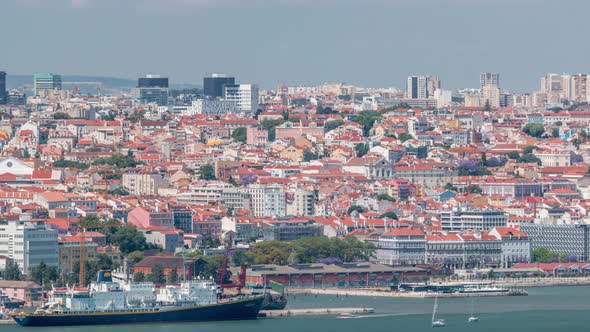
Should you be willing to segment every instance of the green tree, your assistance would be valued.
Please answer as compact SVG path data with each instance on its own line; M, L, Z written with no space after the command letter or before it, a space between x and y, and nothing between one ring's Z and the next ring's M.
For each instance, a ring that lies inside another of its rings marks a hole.
M353 205L349 207L347 211L347 214L350 215L354 212L352 211L358 211L356 212L361 213L365 212L364 208L360 206Z
M59 168L72 168L85 169L89 168L89 165L87 164L75 161L63 160L58 160L52 163L52 167Z
M537 247L531 251L531 258L532 262L541 263L546 263L551 262L559 258L560 255L556 253L552 252L548 249L544 247Z
M444 188L446 189L444 190L455 191L455 192L459 189L456 187L451 183L447 183Z
M386 218L398 220L398 217L396 213L392 211L388 211L380 215L379 218Z
M394 202L396 201L393 197L387 194L379 194L377 197L378 200L384 200Z
M216 178L215 175L214 167L210 164L203 164L199 169L199 179L204 180L212 180Z
M402 143L413 138L413 136L407 133L402 133L398 135L398 138Z
M113 190L109 190L108 192L110 195L127 196L130 194L126 189L122 187L119 187Z
M319 154L317 153L312 152L308 149L304 149L303 156L303 161L308 162L312 160L315 160L319 159Z
M380 121L382 117L380 113L376 111L372 110L367 110L369 111L364 111L360 112L354 120L356 122L362 125L363 127L363 133L366 137L367 136L369 132L373 127L375 123L375 122Z
M357 157L363 157L369 150L369 145L365 143L359 143L355 145L355 149Z
M143 282L147 281L146 280L145 276L143 272L136 272L133 277L133 281L137 283Z
M57 120L58 119L71 119L71 116L68 114L64 112L57 112L53 114L53 118Z
M178 282L179 280L179 276L176 268L173 268L170 275L168 277L168 283L169 283L173 284Z
M110 165L115 166L118 168L132 168L137 166L143 164L143 163L134 159L132 155L131 156L127 155L117 154L109 157L99 158L93 161L92 165Z
M131 261L134 265L142 260L143 260L144 256L143 252L138 250L139 251L134 251L127 254L127 256Z
M230 175L228 179L228 183L229 183L234 186L239 186L239 182L238 184L237 181L233 178L234 177Z
M571 143L577 148L575 149L579 149L581 144L582 144L582 142L579 138L575 138L571 140Z
M526 154L533 153L533 151L539 149L537 146L531 145L532 146L528 146L524 148L523 149L523 154Z
M273 119L275 120L269 119L265 119L260 122L261 126L268 130L268 140L270 141L274 141L276 137L276 126L278 126L286 122L282 119Z
M154 264L151 269L151 271L148 275L147 277L148 281L149 281L155 284L164 284L165 282L164 269L162 265L158 264Z
M251 256L255 264L268 264L287 265L289 257L292 251L292 247L290 243L279 241L262 241L255 244L252 249L247 255Z
M23 276L20 270L18 263L14 262L9 262L6 266L4 274L4 279L7 280L12 280L19 281L23 280Z
M335 120L327 121L324 126L325 132L328 132L337 128L344 124L344 121L340 119Z
M468 186L467 185L466 190L467 192L477 194L481 194L483 191L481 187L479 185L475 184L472 184Z
M520 154L516 151L512 151L508 153L507 156L510 159L516 159L520 158Z
M212 278L217 281L219 270L223 262L223 255L213 255L211 256L202 257L200 261L201 261L198 267L198 273L201 277L206 278ZM230 283L231 273L230 269L226 269L226 272L223 279L223 283Z
M540 138L543 134L545 131L544 127L542 124L534 123L528 123L528 124L524 126L523 131L528 135L533 137Z
M560 127L564 124L560 121L559 121L555 122L556 127L557 126Z
M552 137L557 138L559 137L559 129L557 128L553 128L552 131Z
M231 137L237 142L244 143L246 143L247 139L247 131L246 127L239 127L233 130Z
M519 162L524 163L536 163L539 165L543 164L542 163L540 159L533 154L531 153L527 153L529 154L523 154L518 160Z
M110 236L107 236L107 241L112 244L118 246L120 251L124 254L128 254L135 251L142 251L147 249L151 247L146 243L146 239L144 235L140 231L133 227L129 226L125 226L118 229L115 233Z
M31 272L31 277L34 281L40 285L41 285L46 289L50 289L51 285L59 280L59 276L58 272L57 267L53 267L48 266L42 261L41 263L33 268Z
M249 265L253 264L253 258L245 253L245 252L239 250L237 251L236 251L233 257L233 263L235 266L248 265Z

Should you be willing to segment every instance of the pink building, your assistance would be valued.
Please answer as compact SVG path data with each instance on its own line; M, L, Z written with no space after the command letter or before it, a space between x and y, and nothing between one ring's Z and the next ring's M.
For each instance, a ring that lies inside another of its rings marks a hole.
M252 145L263 145L267 144L268 140L268 132L265 128L261 127L248 127L247 130L247 144Z
M0 280L0 292L13 299L24 301L27 303L34 301L40 300L42 295L42 291L41 286L36 283L32 281L20 281L4 280Z
M174 214L172 211L149 207L145 206L140 206L142 207L137 207L128 213L128 224L134 226L138 228L145 229L152 227L164 227L167 229L174 229Z
M319 127L314 123L310 123L309 126L304 126L300 124L294 124L290 122L285 122L283 125L276 127L276 139L291 139L307 135L319 137L324 137L324 127Z

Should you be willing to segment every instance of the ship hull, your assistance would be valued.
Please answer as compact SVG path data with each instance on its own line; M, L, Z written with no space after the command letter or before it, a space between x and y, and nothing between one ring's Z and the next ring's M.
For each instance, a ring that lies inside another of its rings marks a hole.
M136 312L101 312L77 314L16 314L11 317L21 326L56 326L91 325L134 324L145 323L178 322L216 321L225 320L241 320L256 319L260 310L264 297L257 297L238 301L225 302L212 305L191 307L182 307L162 310L158 311Z

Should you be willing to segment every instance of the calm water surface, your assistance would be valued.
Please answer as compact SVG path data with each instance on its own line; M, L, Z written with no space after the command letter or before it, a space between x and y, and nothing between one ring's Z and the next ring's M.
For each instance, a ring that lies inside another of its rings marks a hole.
M103 326L44 328L26 328L15 326L0 326L0 332L34 331L61 332L113 332L126 331L165 332L169 331L180 332L312 332L356 332L431 331L430 321L433 299L404 299L380 297L362 297L297 295L289 297L289 308L368 307L375 308L376 313L373 317L367 316L349 319L340 319L333 317L297 317L261 319L253 321L210 322L194 323ZM546 331L590 331L590 286L576 286L572 287L530 288L528 297L500 297L478 298L475 303L475 311L480 321L471 325L466 322L471 306L471 299L439 299L439 316L447 321L447 326L435 331L517 331L521 332Z

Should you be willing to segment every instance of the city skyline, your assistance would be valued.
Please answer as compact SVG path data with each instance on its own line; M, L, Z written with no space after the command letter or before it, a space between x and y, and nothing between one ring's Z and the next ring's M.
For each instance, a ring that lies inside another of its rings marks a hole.
M7 27L19 30L20 38L14 40L4 55L3 69L10 75L38 72L131 78L154 72L170 77L172 82L200 84L201 77L213 72L224 72L248 82L255 82L265 88L275 87L282 83L293 85L308 85L326 82L344 82L360 86L404 88L407 76L433 74L443 79L443 89L477 87L479 74L485 72L496 72L502 74L502 89L518 92L538 89L538 79L546 73L577 73L590 71L584 56L590 47L576 42L576 27L583 28L583 13L590 8L590 4L575 0L559 4L526 0L506 2L448 0L441 2L422 0L417 2L376 0L361 4L357 1L336 2L324 0L312 5L310 1L257 1L253 2L189 0L174 1L164 10L161 1L133 0L122 4L111 1L54 1L50 3L32 0L20 1L10 0L0 4L0 11L13 13L5 21ZM556 10L568 13L567 23L543 30L539 29ZM63 34L63 38L40 38L39 31L49 14L52 18L54 30ZM555 45L575 45L577 51L564 54ZM39 60L38 49L52 49ZM236 27L244 32L234 37ZM128 48L128 52L115 51Z

